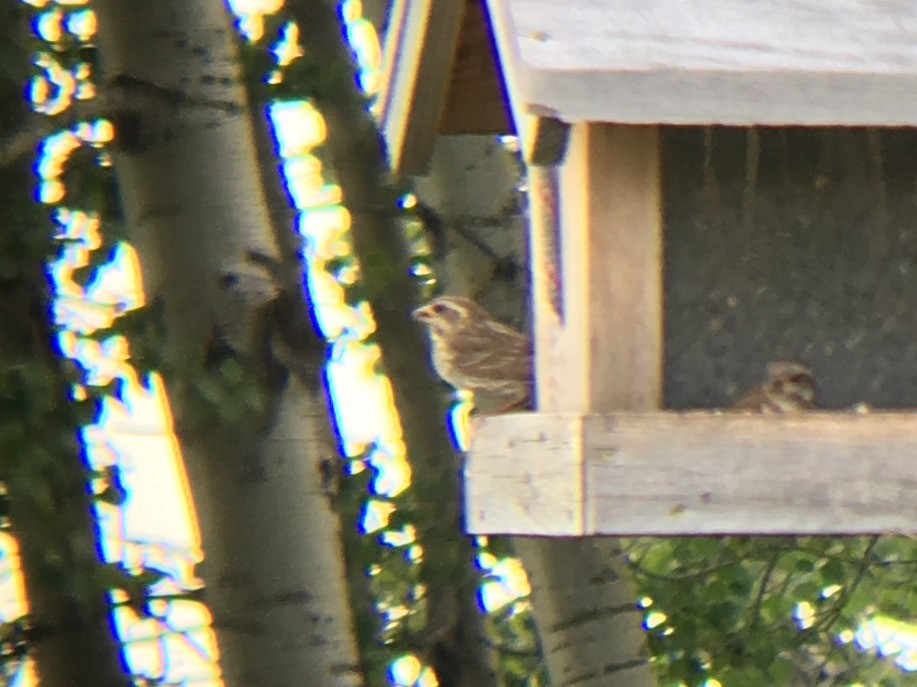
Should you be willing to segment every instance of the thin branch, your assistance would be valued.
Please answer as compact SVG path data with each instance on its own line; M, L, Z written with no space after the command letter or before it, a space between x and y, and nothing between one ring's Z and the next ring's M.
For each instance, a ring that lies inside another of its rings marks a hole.
M782 554L778 551L770 559L762 575L759 589L750 611L751 619L749 626L750 631L756 629L759 623L761 608L768 584L770 580Z

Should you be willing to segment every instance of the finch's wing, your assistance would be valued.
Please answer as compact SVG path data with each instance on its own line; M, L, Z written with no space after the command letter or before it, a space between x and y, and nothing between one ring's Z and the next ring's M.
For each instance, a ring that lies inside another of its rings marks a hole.
M470 377L531 382L531 370L532 348L529 339L507 327L493 323L478 331L470 332L451 341L452 364Z

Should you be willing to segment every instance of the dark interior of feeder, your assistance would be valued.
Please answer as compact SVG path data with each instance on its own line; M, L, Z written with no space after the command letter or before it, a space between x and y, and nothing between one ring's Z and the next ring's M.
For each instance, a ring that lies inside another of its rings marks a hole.
M759 381L767 362L787 357L811 365L818 383L818 406L838 410L862 402L877 408L917 407L917 129L668 127L663 130L662 145L665 240L665 406L675 409L729 406L747 387Z

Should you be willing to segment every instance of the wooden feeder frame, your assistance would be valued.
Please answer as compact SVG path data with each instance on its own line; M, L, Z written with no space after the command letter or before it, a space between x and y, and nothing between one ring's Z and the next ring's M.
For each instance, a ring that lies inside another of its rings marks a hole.
M851 3L840 10L819 0L799 0L763 6L738 0L714 3L700 16L695 5L656 0L616 0L603 3L547 0L488 0L486 17L475 0L463 7L454 0L402 0L397 6L423 26L389 44L389 84L382 118L397 171L412 172L431 150L446 92L461 100L449 78L451 59L477 12L492 29L514 125L531 172L531 239L537 412L479 418L475 425L465 470L467 526L471 533L557 536L606 535L917 533L917 413L818 412L786 416L661 411L663 343L663 241L659 125L917 126L917 14L904 3ZM485 50L478 31L477 50Z

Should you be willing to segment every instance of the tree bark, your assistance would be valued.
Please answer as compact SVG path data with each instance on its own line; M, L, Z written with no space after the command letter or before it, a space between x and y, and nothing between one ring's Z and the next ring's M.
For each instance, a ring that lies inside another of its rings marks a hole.
M113 114L121 150L116 156L116 174L141 264L146 294L163 302L168 339L163 350L171 372L166 381L202 531L206 559L202 571L216 630L224 681L228 686L355 685L360 683L338 535L340 525L323 490L324 460L336 467L337 447L328 444L325 408L315 379L294 376L276 356L272 340L279 320L308 322L307 312L291 313L289 305L302 300L254 255L278 259L259 176L246 93L243 88L231 21L223 2L160 2L105 0L94 5L99 17L99 45L110 87L122 91L117 100L130 106ZM218 383L218 414L201 417L200 386ZM313 332L298 353L317 375L322 351ZM243 384L235 387L222 370L242 369Z
M108 594L97 578L100 564L98 536L88 491L89 475L78 436L81 421L74 407L64 359L57 344L57 332L51 321L52 289L45 269L54 249L47 213L35 203L31 159L0 167L0 253L4 261L0 276L0 481L5 486L12 531L18 542L30 614L20 639L27 640L42 687L124 687L129 684L109 618ZM7 3L0 10L0 44L16 48L22 69L6 64L0 74L0 130L21 130L31 116L23 96L29 53L27 9L20 3ZM12 649L10 638L5 636L4 654Z
M447 407L429 370L427 344L421 331L411 319L412 305L418 302L418 288L410 272L410 250L398 219L398 194L391 183L384 143L366 107L366 98L358 89L354 65L332 2L321 0L290 0L285 6L298 25L306 57L323 77L312 95L328 126L326 149L352 219L351 232L354 252L360 264L361 278L376 324L375 336L380 346L384 368L390 380L412 470L412 493L419 541L425 550L420 573L427 587L428 625L425 637L418 637L419 652L434 663L441 686L462 685L481 687L497 684L489 648L476 623L467 624L459 610L476 597L478 579L472 567L474 549L471 539L465 535L460 510L459 480L460 458L443 424Z
M527 572L532 590L533 611L552 685L559 687L567 685L601 686L613 684L617 687L651 687L656 684L648 662L649 656L642 627L642 616L636 605L636 593L627 570L623 563L617 541L609 538L540 538L512 537L513 545Z

